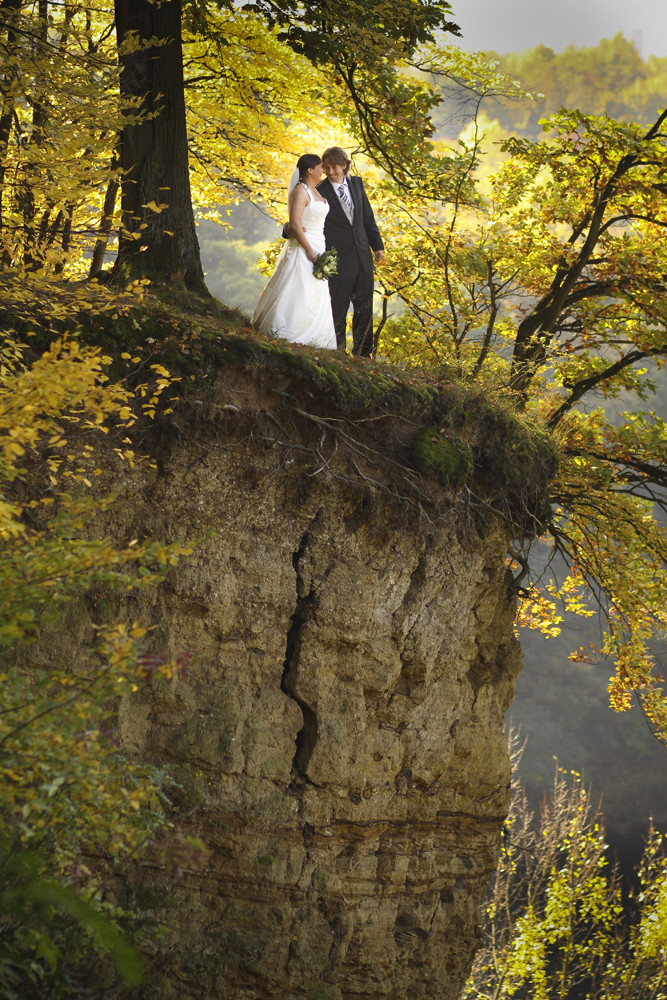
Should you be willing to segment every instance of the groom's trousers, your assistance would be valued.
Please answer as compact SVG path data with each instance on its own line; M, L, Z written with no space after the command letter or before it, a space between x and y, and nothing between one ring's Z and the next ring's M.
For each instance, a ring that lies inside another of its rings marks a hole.
M346 336L347 314L351 303L353 310L352 332L353 338L353 354L366 357L371 356L373 344L373 308L374 270L366 271L359 268L354 272L339 274L329 279L329 287L337 345L338 349L345 351L346 345Z

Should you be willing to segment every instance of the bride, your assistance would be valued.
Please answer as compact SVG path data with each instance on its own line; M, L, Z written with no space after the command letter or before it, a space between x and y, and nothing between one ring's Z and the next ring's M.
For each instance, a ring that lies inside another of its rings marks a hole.
M304 154L299 158L288 188L289 219L292 237L287 241L279 256L273 273L259 300L253 316L253 323L260 333L277 335L292 342L336 350L336 340L327 280L313 277L313 263L325 249L324 223L330 205L316 190L323 171L320 157L315 154Z

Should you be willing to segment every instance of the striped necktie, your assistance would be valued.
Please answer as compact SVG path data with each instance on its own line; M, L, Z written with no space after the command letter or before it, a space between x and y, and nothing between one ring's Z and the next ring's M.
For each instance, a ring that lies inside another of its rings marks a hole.
M354 208L350 198L347 193L346 186L343 182L338 188L338 193L341 203L346 215L351 223L352 223L354 215Z

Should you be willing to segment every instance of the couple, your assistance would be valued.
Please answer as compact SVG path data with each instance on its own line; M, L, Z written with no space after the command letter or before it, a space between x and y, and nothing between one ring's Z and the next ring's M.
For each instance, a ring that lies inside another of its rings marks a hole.
M373 344L373 318L374 258L379 264L384 256L383 244L361 178L347 176L351 162L341 147L330 147L321 158L315 154L305 154L299 158L288 189L289 222L286 231L289 237L279 256L272 276L262 294L254 314L253 323L261 333L276 335L297 343L345 351L347 314L351 302L353 309L353 354L365 357L371 356ZM312 264L325 249L337 250L337 273L326 281L314 277ZM328 177L321 181L323 171Z

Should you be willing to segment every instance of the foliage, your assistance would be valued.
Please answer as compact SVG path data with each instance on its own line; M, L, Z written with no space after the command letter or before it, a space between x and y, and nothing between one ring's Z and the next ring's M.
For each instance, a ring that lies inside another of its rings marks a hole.
M624 906L621 878L609 859L602 816L595 809L580 774L557 770L551 794L544 802L536 821L518 779L514 778L512 804L503 835L499 866L491 881L483 914L483 940L461 1000L498 1000L515 996L529 996L535 1000L564 1000L574 994L593 1000L602 996L607 1000L660 1000L667 995L666 961L667 917L664 900L667 881L667 860L662 837L651 829L628 908Z
M285 195L287 180L299 155L314 144L322 143L321 135L330 132L332 114L324 95L322 80L307 59L290 50L251 8L218 9L209 4L205 21L186 14L184 44L184 79L187 98L188 131L193 200L200 217L225 223L228 210L244 196L261 202L280 218L286 212Z
M135 88L129 77L145 75L151 64L170 60L170 38L143 37L138 26L152 23L154 7L146 0L134 3L137 28L123 39L114 37L114 6L110 0L61 4L40 0L37 5L7 0L0 23L0 51L5 69L0 79L0 255L4 266L81 274L84 268L97 275L102 267L112 229L119 223L116 202L119 189L129 192L131 164L122 160L140 141L139 130L150 130L152 144L164 141L155 121L173 107L178 89L187 91L187 126L193 199L204 217L215 218L242 193L256 198L284 190L288 166L310 145L325 145L348 138L338 108L341 92L353 95L354 119L379 150L381 142L387 164L397 163L381 133L390 122L405 143L418 135L432 99L420 84L404 82L392 67L438 29L457 30L447 19L449 4L427 0L407 5L390 0L374 8L374 26L369 25L365 5L349 0L337 7L335 22L323 17L320 5L202 2L183 5L183 80L170 80L170 102ZM120 234L122 247L140 241L170 243L169 216L179 193L169 199L154 178L136 217L125 210ZM177 159L183 150L155 150L159 160ZM320 66L330 67L334 75L324 86ZM92 261L84 254L94 241Z
M390 358L422 366L436 365L491 392L508 391L515 404L551 430L562 457L551 493L552 512L547 521L548 537L571 570L561 593L566 603L576 590L581 609L592 603L603 610L607 624L601 645L592 655L614 657L617 675L610 683L611 704L617 709L630 708L632 691L637 692L656 732L664 735L667 718L660 677L655 668L654 642L665 635L664 596L667 537L653 515L653 505L665 507L667 435L664 421L643 403L655 391L655 379L667 355L667 328L664 291L664 168L666 140L663 113L651 128L564 110L543 125L548 135L538 142L510 137L503 145L508 156L495 171L484 171L484 121L478 117L462 134L457 151L443 146L439 156L450 158L449 191L435 198L427 177L422 191L405 191L390 181L380 185L380 200L387 204L385 233L401 254L379 272L385 302L400 300L403 315L383 321L378 348ZM523 583L529 572L529 544L518 544L518 582L535 618L537 592ZM591 399L630 400L634 395L640 405L617 416L591 407ZM477 86L481 96L498 88L493 75ZM551 612L545 603L544 629L548 632Z
M94 440L103 433L117 438L118 461L132 462L135 456L122 439L138 411L150 415L156 388L131 390L107 382L104 368L110 359L70 338L56 341L30 365L26 348L13 337L4 338L0 374L0 540L0 585L5 596L0 617L0 682L3 694L0 722L0 865L3 875L0 916L0 980L3 997L69 995L80 988L78 966L92 948L113 957L122 976L135 983L141 975L139 959L115 923L120 913L102 901L90 859L102 853L118 859L145 849L165 821L164 776L123 754L113 734L113 707L117 698L158 673L168 675L180 666L140 652L139 643L147 631L137 623L100 626L91 637L92 653L70 662L54 642L50 662L35 662L28 640L69 608L70 627L90 628L78 610L83 593L92 587L110 601L129 589L153 585L189 546L134 539L121 548L90 530L95 518L111 504L111 498L96 500L85 491L100 470L95 461Z
M27 1000L31 996L43 997L45 988L52 995L57 995L64 986L62 969L67 948L67 964L73 966L90 948L88 941L82 939L83 949L80 953L72 921L96 941L99 952L112 955L118 970L128 983L135 985L141 981L143 969L136 951L114 922L100 912L99 904L88 902L63 883L46 879L43 873L47 867L35 853L6 850L3 845L0 854L4 887L0 894L3 934L0 940L0 980L6 1000ZM27 956L34 955L27 975ZM69 990L74 985L71 980L66 983Z
M437 34L459 34L458 26L449 19L451 5L443 0L381 0L373 5L373 18L369 20L367 4L358 0L341 0L331 12L320 4L298 0L254 0L248 7L255 7L280 28L280 39L330 74L335 89L340 88L350 102L348 124L366 151L372 151L389 175L414 183L432 126L428 113L437 100L436 95L419 81L407 78L400 71L401 65L412 56L418 47L434 41Z
M98 0L85 5L40 3L27 5L15 1L3 5L0 27L0 257L4 267L23 266L63 272L72 256L78 259L101 215L106 191L119 183L114 153L115 137L122 124L122 110L118 97L117 61L109 30L109 4Z

